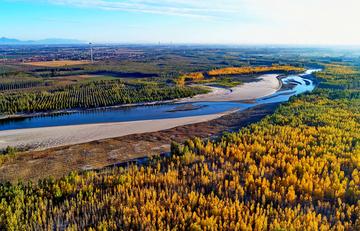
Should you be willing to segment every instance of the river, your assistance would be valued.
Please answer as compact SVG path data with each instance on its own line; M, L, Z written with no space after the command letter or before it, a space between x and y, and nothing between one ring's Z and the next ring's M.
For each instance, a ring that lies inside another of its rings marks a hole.
M308 91L311 91L315 88L312 73L319 70L311 69L302 74L296 75L290 75L280 80L285 84L291 84L291 88L287 90L281 90L269 96L257 99L251 102L206 102L184 103L175 103L145 106L124 107L104 109L95 109L69 113L50 115L38 116L26 118L17 118L4 120L0 122L0 131L22 129L72 125L91 124L99 123L122 122L166 119L208 115L222 113L233 110L244 110L262 104L288 101L291 96L301 94ZM185 110L180 108L187 108Z

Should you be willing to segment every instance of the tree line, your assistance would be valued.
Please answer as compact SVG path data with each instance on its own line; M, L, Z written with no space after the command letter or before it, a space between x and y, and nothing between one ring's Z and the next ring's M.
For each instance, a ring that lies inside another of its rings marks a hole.
M210 76L233 75L242 74L255 74L269 72L277 71L282 72L301 72L306 70L302 67L298 67L287 65L274 65L270 66L255 66L235 67L228 67L216 69L212 70L206 73Z
M0 81L0 91L7 91L21 89L31 88L41 86L45 84L44 81L38 80L12 80L8 81Z
M114 81L100 81L83 84L77 84L61 87L52 88L49 90L24 92L20 91L0 94L0 112L4 114L26 113L57 110L74 109L82 109L116 105L166 100L193 96L197 94L207 92L204 89L196 87L188 87L170 86L159 84L152 84L136 83L130 84L116 80Z
M287 65L273 65L271 66L254 66L232 67L227 67L223 68L215 69L205 72L193 72L180 75L175 81L177 85L181 86L185 85L185 83L190 81L196 83L207 83L212 82L214 83L219 81L225 83L225 87L227 85L231 87L234 84L228 84L230 82L218 77L226 76L235 75L258 74L270 72L284 72L288 73L293 72L302 72L306 70L302 67L298 67Z

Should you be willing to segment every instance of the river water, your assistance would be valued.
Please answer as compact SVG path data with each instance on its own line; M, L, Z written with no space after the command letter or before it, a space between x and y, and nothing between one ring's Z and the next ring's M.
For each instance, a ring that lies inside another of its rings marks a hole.
M252 103L230 102L203 102L176 104L166 104L146 106L127 107L103 109L96 109L62 114L38 116L26 118L9 119L0 122L0 130L7 130L44 127L72 125L114 122L120 122L158 119L175 118L194 116L207 115L220 113L232 110L244 110L262 104L281 102L288 101L291 96L297 95L308 91L312 91L315 87L313 80L312 73L319 70L311 69L300 75L290 75L282 79L283 84L290 84L294 87L288 90L283 90L266 97L258 99ZM178 110L179 106L183 106L186 104L192 104L193 110Z

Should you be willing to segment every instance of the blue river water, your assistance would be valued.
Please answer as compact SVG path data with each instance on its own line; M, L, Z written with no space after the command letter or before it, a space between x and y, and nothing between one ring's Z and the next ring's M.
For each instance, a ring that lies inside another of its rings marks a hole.
M71 113L38 116L26 118L19 118L0 121L0 130L7 130L44 127L87 124L96 123L119 122L174 118L215 114L237 109L244 110L262 104L281 102L288 101L291 96L297 95L314 89L315 85L311 78L313 72L318 70L307 70L304 74L298 75L290 75L282 79L284 84L289 83L295 86L292 89L280 91L270 96L258 99L252 103L232 102L201 102L180 104L178 103L143 106L126 107L102 109L97 109L82 111ZM176 110L185 104L192 104L195 110Z

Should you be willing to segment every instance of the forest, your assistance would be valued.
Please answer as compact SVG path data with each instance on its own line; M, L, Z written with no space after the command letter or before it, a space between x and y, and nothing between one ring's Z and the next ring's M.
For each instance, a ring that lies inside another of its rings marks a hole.
M272 65L270 66L252 66L232 67L228 67L215 69L205 72L193 72L185 74L181 74L176 80L177 85L183 86L187 83L191 82L192 83L210 83L215 84L226 87L232 87L241 84L241 80L238 79L239 75L246 75L251 74L255 76L258 74L268 73L271 72L283 73L302 72L306 70L302 67L299 67L287 65ZM230 76L234 76L234 78L230 78Z
M82 83L63 86L53 87L46 89L26 91L13 91L0 93L0 112L4 114L9 114L39 112L72 109L83 109L126 104L149 102L174 99L194 96L194 95L207 92L207 90L199 87L175 86L168 86L163 84L138 82L139 83L126 83L120 80L104 81L93 81L89 83ZM0 88L13 89L36 87L42 83L36 81L24 82L1 83Z
M262 66L254 67L248 66L250 67L228 67L216 69L212 70L208 72L208 75L213 76L225 75L244 74L251 74L258 73L271 72L275 71L277 72L281 71L286 72L301 72L305 70L303 67L297 67L286 65L273 65L271 66Z
M360 72L358 66L346 66L338 64L325 64L325 69L316 75L320 81L318 89L311 93L292 98L289 102L284 104L273 114L259 122L232 133L227 133L218 140L191 139L182 144L173 143L171 157L152 158L147 164L112 168L99 171L74 172L61 179L45 179L38 182L20 183L16 184L4 183L0 184L0 229L9 230L38 230L42 229L67 230L177 230L360 230L360 91L359 86Z

